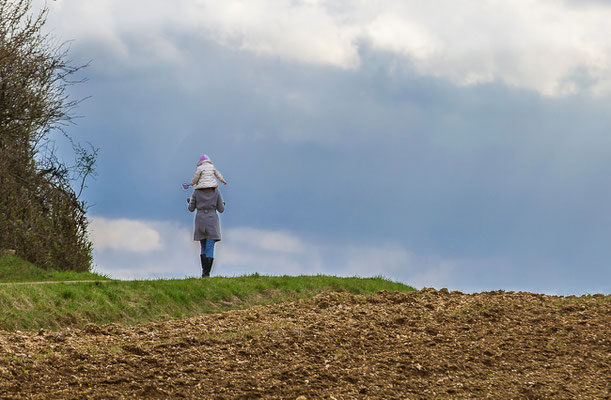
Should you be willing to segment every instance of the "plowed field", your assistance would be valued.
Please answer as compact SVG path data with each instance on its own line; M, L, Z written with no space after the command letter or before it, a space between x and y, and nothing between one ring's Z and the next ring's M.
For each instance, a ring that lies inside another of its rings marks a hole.
M599 295L577 298L506 292L492 292L469 295L442 289L403 294L382 292L369 297L327 293L307 300L196 317L190 319L129 327L92 325L83 330L24 332L0 332L0 398L66 399L181 398L217 398L340 399L363 398L410 399L492 398L497 399L611 399L611 296Z

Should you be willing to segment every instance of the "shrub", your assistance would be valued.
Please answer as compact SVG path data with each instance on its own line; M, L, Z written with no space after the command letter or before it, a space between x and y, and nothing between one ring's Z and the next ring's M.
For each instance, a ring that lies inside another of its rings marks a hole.
M79 102L68 99L65 88L74 82L69 79L82 67L72 67L66 60L66 45L57 45L41 31L46 21L47 9L33 14L31 0L9 0L0 2L0 249L14 249L18 255L41 267L81 271L89 270L91 263L91 244L87 235L86 204L79 199L87 177L93 175L97 148L86 149L71 139L61 128L72 120L71 112ZM74 165L67 165L55 156L55 143L49 139L50 132L60 130L72 144L76 161ZM78 188L78 193L73 189L72 184Z

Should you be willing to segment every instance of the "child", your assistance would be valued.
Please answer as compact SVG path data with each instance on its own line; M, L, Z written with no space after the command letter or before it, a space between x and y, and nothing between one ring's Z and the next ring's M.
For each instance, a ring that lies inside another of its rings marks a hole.
M218 187L217 179L226 185L227 183L223 177L220 173L215 167L208 156L204 154L200 159L197 164L197 168L191 183L190 186L195 186L195 189L215 188Z

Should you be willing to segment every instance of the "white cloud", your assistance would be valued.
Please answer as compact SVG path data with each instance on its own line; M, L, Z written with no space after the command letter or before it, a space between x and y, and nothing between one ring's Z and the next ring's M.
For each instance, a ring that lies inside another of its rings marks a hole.
M216 251L218 256L217 273L223 275L238 275L255 272L271 275L327 274L341 276L353 276L370 277L379 275L417 287L432 286L439 287L452 286L453 274L459 263L454 260L449 260L436 256L415 254L397 243L381 243L365 240L359 243L345 243L323 242L305 238L288 231L273 231L251 228L233 228L226 231L224 238ZM287 243L299 244L293 247L284 245ZM277 244L272 247L268 241L273 241Z
M245 227L227 229L224 234L223 240L216 251L218 256L218 273L225 275L237 275L258 272L263 274L280 275L290 275L324 273L324 269L321 263L315 259L316 247L288 231L274 231Z
M89 228L91 239L96 249L101 250L107 249L131 252L148 252L162 248L161 238L159 232L148 223L144 221L125 219L109 219L101 217L91 217Z
M93 217L91 226L92 230L91 234L94 245L93 257L95 270L117 279L145 279L168 278L181 278L189 276L198 276L201 272L199 265L199 243L192 240L192 230L173 222L147 220L149 221ZM115 228L102 230L109 234L117 232L118 227L127 226L132 228L126 231L138 239L138 245L144 246L148 242L148 248L139 250L111 247L97 237L100 226L110 226ZM141 232L148 232L149 238ZM150 241L146 239L157 238Z
M257 248L262 250L283 253L303 253L306 246L302 239L287 231L268 231L251 228L233 228L227 232L231 240L239 242L244 246Z
M199 1L201 7L198 11L201 26L207 36L233 48L250 51L257 54L271 56L308 63L333 65L343 68L349 68L358 65L357 49L354 43L358 27L343 24L327 11L321 2L307 2L252 0L247 2L239 1Z
M255 273L270 275L307 275L324 274L342 276L358 276L367 277L380 275L418 287L427 286L451 286L453 271L456 263L438 257L418 256L398 244L360 243L327 243L308 239L286 230L270 230L248 227L224 228L223 240L216 245L213 275L234 276ZM199 243L192 240L191 228L164 221L141 221L95 217L91 223L94 246L94 259L96 271L121 279L181 278L200 275L199 252ZM150 243L146 249L144 243Z
M364 277L381 276L410 285L416 288L430 287L471 292L486 290L528 290L536 292L552 293L558 290L553 280L549 281L550 271L554 271L554 266L542 265L527 273L518 275L515 267L510 261L499 259L449 259L438 255L417 254L398 243L378 243L364 240L358 243L345 243L323 242L307 238L286 230L279 231L245 227L223 229L223 240L216 245L212 276L237 276L255 273L266 275L309 275L322 274L340 276L357 276ZM94 248L94 270L116 279L145 279L199 277L201 273L198 242L192 241L192 228L174 222L119 220L96 217L93 226L120 226L145 227L158 233L164 247L142 251L119 251L113 246L99 246L102 242L98 239ZM139 234L138 230L130 230L135 235Z
M413 21L406 20L400 16L392 13L378 15L367 27L366 36L373 44L376 48L393 53L402 54L413 58L418 61L426 61L442 50L442 43L437 40L431 33L427 32L426 27Z
M590 2L587 7L577 7L573 1L517 0L509 2L496 2L476 0L456 0L441 2L389 0L372 3L359 1L231 0L177 0L170 3L156 0L135 0L127 2L118 0L59 0L48 4L51 9L50 24L64 38L77 39L77 44L104 45L123 63L134 65L163 62L183 63L199 51L196 47L183 49L183 38L214 41L237 50L291 61L350 69L360 65L359 46L365 43L380 51L393 54L408 61L418 73L449 80L461 86L496 81L512 86L534 90L551 97L583 92L598 94L611 92L611 38L608 34L608 22L611 18L611 8L603 2Z

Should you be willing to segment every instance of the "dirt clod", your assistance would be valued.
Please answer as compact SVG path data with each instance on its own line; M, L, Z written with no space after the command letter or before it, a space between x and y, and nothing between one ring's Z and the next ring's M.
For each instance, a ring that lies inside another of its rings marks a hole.
M64 399L69 398L219 398L326 399L378 398L440 399L489 398L565 399L578 398L611 399L611 296L561 297L499 291L469 295L454 291L427 289L407 294L383 292L368 297L333 293L322 294L310 299L161 323L147 324L133 327L88 325L82 330L22 332L0 332L0 398Z

